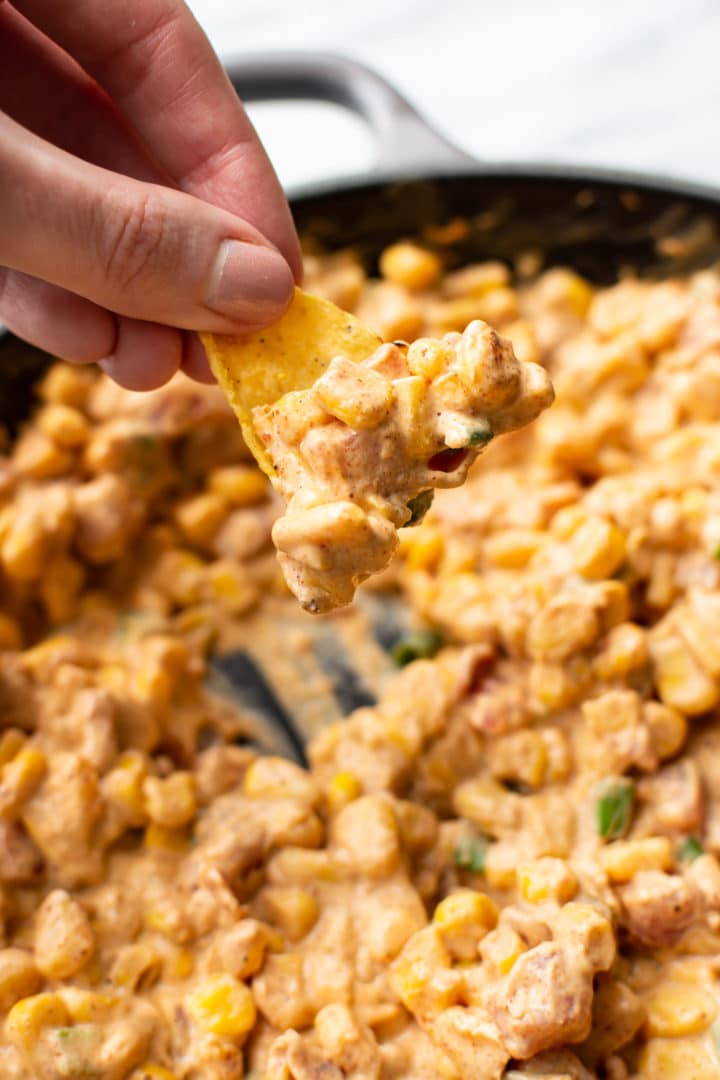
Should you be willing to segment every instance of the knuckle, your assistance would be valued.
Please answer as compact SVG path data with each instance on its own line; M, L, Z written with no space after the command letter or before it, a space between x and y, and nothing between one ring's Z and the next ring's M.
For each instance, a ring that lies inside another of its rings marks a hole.
M120 290L128 290L156 275L162 264L162 257L167 234L167 214L161 200L153 191L143 193L122 205L120 212L115 204L111 212L105 216L104 245L101 260L105 280Z

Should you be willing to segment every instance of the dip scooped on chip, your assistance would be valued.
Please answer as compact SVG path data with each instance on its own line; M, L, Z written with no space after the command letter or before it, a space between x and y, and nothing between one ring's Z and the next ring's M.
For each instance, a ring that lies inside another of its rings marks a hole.
M461 485L472 462L495 435L517 429L535 419L554 399L547 371L539 365L518 361L510 344L487 325L475 320L461 333L448 333L441 339L420 338L411 344L387 344L354 317L327 301L296 290L293 302L281 319L264 330L240 336L202 335L212 368L241 424L247 444L279 493L287 500L286 513L274 523L273 539L288 586L306 610L319 614L351 602L358 584L387 566L398 544L397 529L418 523L431 504L434 489Z

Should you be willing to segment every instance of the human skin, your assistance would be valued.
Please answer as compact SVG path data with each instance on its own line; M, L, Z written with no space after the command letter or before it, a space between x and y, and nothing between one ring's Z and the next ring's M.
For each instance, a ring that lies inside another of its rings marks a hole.
M187 7L178 0L129 0L123 5L91 0L0 0L0 320L23 339L66 359L80 363L97 362L120 384L139 391L162 385L180 368L205 382L213 379L195 331L236 332L263 327L283 313L302 274L300 249L287 202L260 141L208 41Z

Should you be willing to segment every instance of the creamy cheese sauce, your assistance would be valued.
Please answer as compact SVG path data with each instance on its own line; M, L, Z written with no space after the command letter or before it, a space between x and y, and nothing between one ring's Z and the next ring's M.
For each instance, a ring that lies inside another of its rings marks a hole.
M218 647L255 640L261 656L277 642L281 702L327 698L295 600L285 592L270 544L280 505L247 454L219 392L181 379L146 396L122 391L91 370L56 365L43 381L38 411L0 463L0 704L0 1075L6 1080L312 1080L518 1080L525 1076L578 1080L718 1080L717 981L720 950L720 435L720 280L714 271L658 285L631 281L598 291L568 271L552 270L519 287L496 262L443 274L439 255L405 243L383 255L383 280L368 282L352 255L308 259L310 285L366 319L386 337L443 337L477 318L493 323L523 363L539 363L552 374L558 401L526 431L492 442L459 490L440 492L421 525L399 531L398 556L372 586L397 591L449 644L386 682L376 645L366 647L381 701L319 730L310 746L310 770L254 752L255 720L206 687L207 660ZM360 622L341 616L326 623L361 653ZM438 647L436 635L405 641L402 660ZM309 726L328 719L320 705Z
M448 333L442 340L420 339L409 346L383 345L362 365L337 356L310 390L288 393L273 405L254 409L254 426L275 468L277 489L288 501L288 508L272 530L286 582L308 612L323 613L350 602L359 583L388 565L397 546L397 528L420 521L432 500L433 489L461 486L473 461L494 436L526 425L553 401L549 376L540 365L518 362L508 341L503 341L486 323L472 322L463 333Z

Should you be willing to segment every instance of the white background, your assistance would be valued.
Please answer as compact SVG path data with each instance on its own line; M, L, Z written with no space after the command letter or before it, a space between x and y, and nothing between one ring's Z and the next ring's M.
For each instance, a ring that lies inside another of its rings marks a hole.
M720 184L720 0L404 0L190 0L190 4L223 59L259 51L317 49L345 53L370 64L391 80L440 129L462 148L488 160L547 160L627 167ZM333 106L252 106L250 111L286 186L362 170L373 164L373 141L364 124Z

